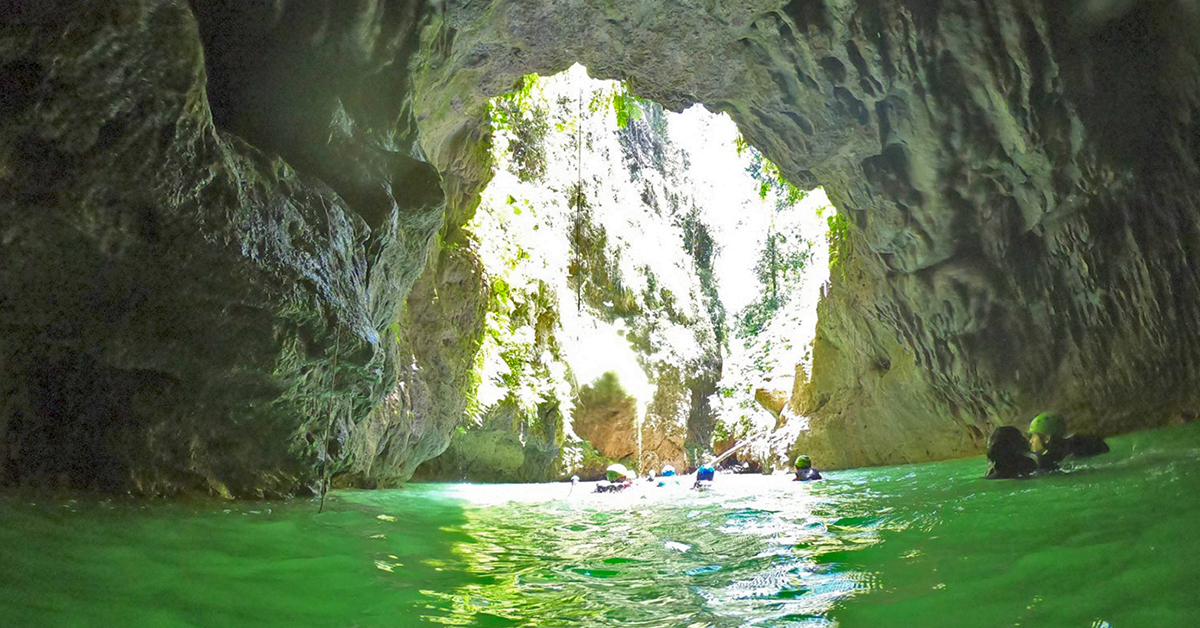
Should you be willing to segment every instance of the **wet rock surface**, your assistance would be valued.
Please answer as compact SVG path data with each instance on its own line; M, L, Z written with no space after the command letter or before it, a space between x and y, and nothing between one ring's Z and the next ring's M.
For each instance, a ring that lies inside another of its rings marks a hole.
M353 466L342 445L395 379L396 365L379 340L405 291L378 258L398 229L376 231L325 182L215 126L210 111L200 30L189 6L183 2L148 1L19 3L7 10L0 32L0 64L6 85L0 129L0 246L1 384L4 401L0 424L0 467L4 484L55 485L157 494L204 492L227 496L277 496L303 492L316 483L321 471ZM414 201L424 214L440 212L440 194L434 186Z
M820 183L849 221L821 313L811 381L790 404L812 420L799 445L829 468L938 458L982 451L984 434L1046 408L1070 412L1078 429L1108 434L1195 414L1200 376L1200 223L1200 69L1195 5L1183 2L881 2L772 1L591 3L446 0L429 13L417 3L252 3L155 0L10 2L0 22L0 459L4 484L60 484L157 493L196 491L243 496L288 494L312 485L326 467L357 483L394 483L448 442L460 366L408 367L440 353L417 345L439 336L401 316L403 309L439 312L437 290L412 290L424 268L446 273L440 257L426 264L430 240L443 223L463 224L485 179L483 104L529 72L552 73L580 61L599 77L631 78L634 92L674 108L697 102L732 115L746 136L798 184ZM470 336L474 306L455 306ZM381 419L378 401L390 395L395 412ZM440 356L469 354L470 338Z
M556 402L543 403L536 409L536 416L532 421L514 402L506 401L490 409L483 418L481 425L457 429L445 450L418 468L412 478L419 480L493 482L539 482L563 479L560 456L564 443L563 416Z

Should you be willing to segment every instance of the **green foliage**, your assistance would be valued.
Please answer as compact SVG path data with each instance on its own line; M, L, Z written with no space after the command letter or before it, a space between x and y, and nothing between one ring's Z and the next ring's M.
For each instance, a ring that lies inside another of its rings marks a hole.
M545 138L550 129L548 111L539 91L539 76L531 74L523 77L515 92L492 100L488 107L493 133L505 133L508 138L508 146L511 159L510 169L523 183L541 179L545 174L546 165Z
M787 181L778 167L745 141L743 137L739 135L735 142L739 155L749 151L752 160L746 170L759 185L758 191L760 198L765 199L773 193L776 200L776 211L780 211L791 207L798 203L807 195L807 191L801 189Z
M618 374L612 371L607 371L591 383L581 387L579 393L579 407L603 407L629 404L631 408L636 409L637 402L635 398L625 390L620 381Z
M784 305L785 301L774 295L766 295L747 305L738 315L738 326L734 334L740 338L746 338L756 336L764 330L776 312Z
M842 264L849 257L851 242L849 234L849 223L844 213L835 211L826 217L828 227L827 235L829 247L830 269L843 271Z
M591 210L580 187L575 185L570 192L572 206L577 208L572 217L571 245L572 255L568 267L568 281L582 302L587 303L610 322L618 318L629 318L641 312L637 294L625 286L621 275L619 252L610 247L607 234L603 226L594 221Z
M739 156L743 154L747 150L751 149L749 142L739 133L735 139L735 150Z
M713 443L718 443L730 439L742 440L755 431L755 429L748 416L742 415L734 422L718 421L714 426L712 438ZM735 391L730 388L720 388L717 393L727 397L735 396ZM745 390L750 391L749 397L751 405L757 407L753 399L752 386L747 385ZM750 409L749 405L743 409Z
M629 92L629 82L619 82L612 90L604 89L593 92L589 104L589 113L597 113L612 110L615 116L618 128L625 128L629 122L641 119L643 114L644 101Z
M479 354L476 371L482 371L486 359L498 360L503 365L494 371L491 383L501 389L505 398L528 425L533 425L540 405L555 398L559 383L542 356L557 357L561 352L554 333L559 324L558 306L552 288L541 281L514 287L504 276L489 275L489 296L484 329L484 342Z
M622 89L614 92L612 96L612 106L616 114L617 124L619 128L625 128L630 121L641 119L642 115L639 100L626 90Z
M812 243L806 241L797 233L787 233L772 231L767 236L754 269L756 276L764 288L763 294L739 313L736 335L742 339L759 335L774 317L789 301L789 285L799 282L805 266L812 256Z

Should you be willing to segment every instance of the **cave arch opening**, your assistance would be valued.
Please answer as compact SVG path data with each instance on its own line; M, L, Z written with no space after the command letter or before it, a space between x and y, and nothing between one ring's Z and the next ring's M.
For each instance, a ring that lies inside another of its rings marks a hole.
M422 468L417 477L520 480L550 479L576 472L598 477L608 462L619 461L645 472L670 464L686 469L749 439L761 438L783 426L797 375L804 381L811 368L817 301L829 276L831 231L844 224L820 188L805 191L789 183L775 166L743 138L732 119L696 105L677 114L631 93L626 82L594 79L578 63L560 74L523 76L513 91L488 101L490 179L475 210L450 227L449 246L478 260L483 269L487 311L475 364L478 387L447 453ZM768 468L784 459L799 421L738 455L747 468ZM531 469L530 456L549 468Z
M132 377L118 410L145 403L146 419L112 422L76 452L115 451L122 484L157 495L190 490L235 495L286 495L305 490L329 445L312 438L311 409L327 393L355 404L337 427L348 485L379 486L404 482L417 462L441 450L462 415L458 338L432 333L424 321L458 313L450 304L473 290L467 260L437 255L434 281L419 282L434 234L472 208L488 178L477 150L484 104L526 72L556 70L577 58L601 77L634 77L638 93L676 110L698 101L732 115L752 142L798 182L818 179L849 214L855 246L848 280L834 279L821 320L821 373L814 373L814 444L830 455L825 468L895 463L979 453L983 432L1051 407L1072 412L1081 428L1114 433L1196 415L1196 293L1196 43L1174 3L1150 3L1122 14L1057 13L1036 2L997 12L973 3L945 3L915 14L909 3L756 2L691 4L676 12L636 3L498 2L385 3L145 1L117 12L91 1L85 11L18 11L16 38L2 61L15 75L4 137L17 149L2 198L13 225L33 221L5 248L9 312L5 339L22 357L4 364L11 400L46 394L28 379L58 350L79 351L77 398L8 404L1 440L10 447L25 433L57 451L77 430L41 430L75 406L94 405L112 370L162 373L169 379ZM30 482L53 485L55 473L32 472ZM80 456L81 478L96 465ZM83 229L62 229L62 215Z

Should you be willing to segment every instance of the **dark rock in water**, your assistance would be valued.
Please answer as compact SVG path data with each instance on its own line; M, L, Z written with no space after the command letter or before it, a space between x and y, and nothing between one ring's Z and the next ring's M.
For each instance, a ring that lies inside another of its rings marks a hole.
M1039 468L1038 459L1030 449L1029 443L1019 429L1011 426L1003 426L998 428L989 436L987 453L988 467L984 477L988 479L1002 479L1015 478L1032 473Z
M749 459L744 461L738 459L738 455L734 454L728 458L718 463L716 468L721 471L738 474L745 474L750 473L759 474L763 473L763 467L757 460Z

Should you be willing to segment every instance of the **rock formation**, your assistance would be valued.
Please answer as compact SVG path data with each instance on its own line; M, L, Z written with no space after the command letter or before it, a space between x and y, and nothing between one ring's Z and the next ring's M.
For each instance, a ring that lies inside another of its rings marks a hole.
M17 3L7 4L0 27L0 75L5 83L0 132L0 220L3 227L2 293L0 459L5 484L52 484L165 494L183 491L248 496L282 496L313 485L321 474L371 463L348 455L357 427L396 380L401 363L383 339L424 263L426 243L441 224L442 196L434 169L404 154L396 128L400 118L370 120L371 93L415 31L417 14L409 10L391 18L372 59L355 58L339 44L356 25L328 13L323 21L290 5L272 16L203 3L149 1ZM324 95L303 88L332 70L345 82ZM296 81L291 93L269 80ZM324 36L294 39L295 28ZM347 58L317 59L333 48Z
M572 418L575 433L590 443L602 456L612 460L638 459L639 450L637 400L622 389L615 373L608 372L592 384L581 387Z
M993 425L1021 422L1040 408L1062 409L1081 428L1109 433L1161 424L1173 415L1195 412L1197 275L1192 253L1197 244L1198 85L1196 7L1188 2L832 2L796 0L784 3L588 6L516 1L464 6L451 2L437 30L446 44L439 59L415 72L418 94L455 94L415 105L426 151L441 169L453 162L436 139L472 125L465 95L503 89L519 72L559 70L567 60L583 62L595 75L629 78L638 93L674 108L697 101L730 114L748 138L798 184L820 184L849 220L837 269L821 311L811 384L795 402L813 421L799 444L829 467L931 459L978 452Z
M576 3L553 0L443 1L431 12L414 2L103 0L16 0L0 11L0 478L6 484L60 484L157 493L200 491L247 496L295 493L333 470L358 483L393 483L448 442L461 366L438 362L471 354L475 305L439 305L443 285L470 291L475 274L430 242L443 224L462 224L485 180L483 106L527 72L553 73L581 61L597 76L630 79L637 93L675 109L696 102L730 113L747 138L798 184L821 184L850 221L821 313L811 384L795 403L813 418L801 445L824 467L928 459L979 451L988 430L1047 408L1063 411L1078 428L1108 433L1149 426L1195 411L1200 393L1200 185L1200 31L1195 4L1181 0L915 0ZM425 334L415 318L452 311L460 336ZM424 292L411 289L425 268L434 269Z

